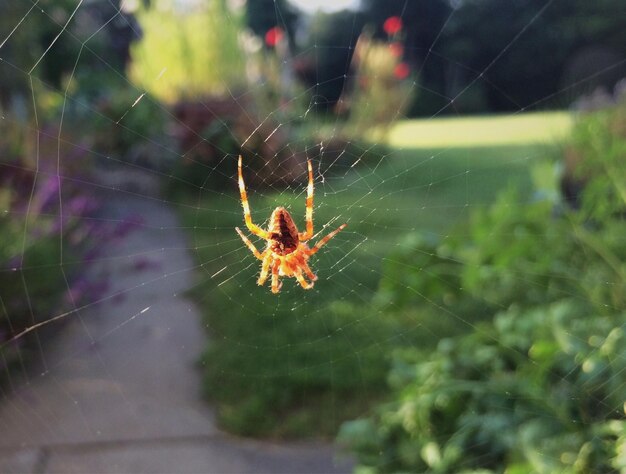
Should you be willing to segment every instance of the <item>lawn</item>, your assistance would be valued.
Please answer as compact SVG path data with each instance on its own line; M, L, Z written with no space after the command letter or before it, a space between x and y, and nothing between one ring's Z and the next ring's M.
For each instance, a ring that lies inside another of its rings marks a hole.
M401 122L392 129L389 138L392 144L397 147L419 148L486 146L509 146L516 145L525 146L531 144L552 144L567 137L573 122L573 115L567 112L541 112L510 115L492 115L468 117L438 118L426 120L409 120Z
M471 210L492 202L499 190L511 185L521 188L523 199L531 198L531 164L544 160L557 149L532 139L519 144L516 128L510 128L514 145L455 146L451 148L408 146L406 132L402 132L389 155L365 157L355 168L331 169L316 179L315 230L326 233L346 221L349 226L310 261L319 278L311 291L302 290L294 281L286 280L279 296L255 284L260 266L235 233L234 226L245 227L235 183L236 162L233 158L232 190L221 192L208 191L188 197L181 213L185 225L192 228L191 239L201 271L193 294L204 312L209 342L202 360L205 394L217 405L219 418L225 428L240 434L259 436L333 436L340 422L362 414L372 402L385 393L385 381L391 350L406 345L433 346L440 338L464 330L455 319L432 321L394 311L393 302L377 303L377 289L387 261L409 236L417 233L443 240L450 231L463 232L463 223ZM261 225L275 207L282 204L291 210L299 227L303 228L304 184L284 189L248 190L254 219ZM396 129L429 127L436 136L446 136L448 120L400 123ZM490 129L497 129L498 119L506 123L518 117L480 118L461 120L469 129L490 120ZM555 128L568 126L560 113L540 119Z

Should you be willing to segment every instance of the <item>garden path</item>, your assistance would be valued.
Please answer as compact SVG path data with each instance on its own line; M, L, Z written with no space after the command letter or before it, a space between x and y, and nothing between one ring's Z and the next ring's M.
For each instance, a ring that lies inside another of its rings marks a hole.
M50 473L55 472L178 472L244 473L250 472L348 472L351 464L345 459L337 458L333 446L317 443L282 443L251 441L228 436L216 428L214 414L200 395L200 373L195 364L207 340L198 309L183 292L193 286L194 266L185 233L172 210L162 200L108 188L98 190L107 204L100 218L118 220L141 217L143 224L123 238L113 241L101 250L102 257L92 268L93 276L106 276L109 284L100 302L73 313L55 328L55 335L43 345L43 364L23 381L15 380L0 401L0 472Z

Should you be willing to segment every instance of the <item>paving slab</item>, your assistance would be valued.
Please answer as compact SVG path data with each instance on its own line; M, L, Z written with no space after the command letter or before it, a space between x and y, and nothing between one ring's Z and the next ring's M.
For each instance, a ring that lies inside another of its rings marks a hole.
M113 445L53 449L49 451L44 473L85 473L129 472L141 474L178 473L204 473L227 474L254 473L324 473L349 472L350 460L328 456L327 446L311 444L307 445L280 445L268 443L237 441L218 438L212 439L155 441L143 443L111 444Z
M4 452L0 451L0 472L7 474L36 473L41 472L40 468L43 460L43 451L39 449L20 449Z

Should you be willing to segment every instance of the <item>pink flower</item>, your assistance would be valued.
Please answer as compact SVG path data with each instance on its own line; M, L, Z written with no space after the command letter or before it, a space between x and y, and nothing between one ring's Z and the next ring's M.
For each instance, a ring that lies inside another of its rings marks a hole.
M394 71L393 73L396 78L400 80L402 80L408 77L410 73L410 69L406 62L401 62L394 67Z
M403 55L404 49L403 44L399 42L393 42L389 44L389 48L390 54L394 57L400 57Z
M282 39L284 35L283 31L280 27L276 26L266 32L265 37L265 41L267 46L271 47L275 47Z
M390 36L394 35L401 31L403 26L402 19L398 16L393 16L386 19L383 25L384 31Z

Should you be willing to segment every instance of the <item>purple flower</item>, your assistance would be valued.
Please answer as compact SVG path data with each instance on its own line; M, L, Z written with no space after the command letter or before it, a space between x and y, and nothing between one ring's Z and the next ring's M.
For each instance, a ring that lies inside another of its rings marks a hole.
M36 193L35 202L37 203L34 207L36 213L39 213L49 209L54 204L58 203L59 183L58 176L49 176L37 190Z
M68 206L67 204L66 212L73 216L86 216L94 212L99 207L97 199L83 195L79 195L70 199Z
M143 225L144 221L143 217L139 215L133 215L125 217L122 221L117 224L113 232L113 236L116 238L122 238L124 237L133 230L142 225Z
M89 262L94 260L100 255L101 251L101 247L99 246L93 246L93 247L85 252L82 259L85 262Z
M22 255L15 255L10 258L6 263L6 269L10 269L12 270L20 268L22 259Z
M160 269L161 266L159 262L153 260L146 257L138 257L133 263L133 269L136 271L143 271L151 269Z
M66 292L64 300L65 299L66 304L79 304L82 302L94 302L100 300L105 295L109 288L108 282L104 279L90 280L82 275L81 277L77 278Z

